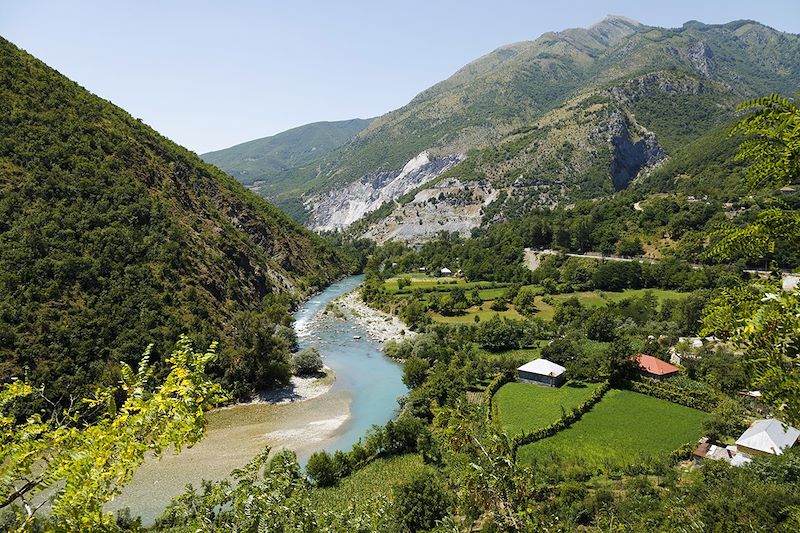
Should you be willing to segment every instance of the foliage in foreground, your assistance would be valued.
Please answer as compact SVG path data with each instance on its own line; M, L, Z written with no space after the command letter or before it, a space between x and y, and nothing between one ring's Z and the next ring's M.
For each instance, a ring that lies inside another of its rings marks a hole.
M0 389L0 463L3 467L0 477L0 494L4 495L0 508L11 506L16 519L12 518L13 527L26 528L33 523L36 512L43 503L33 503L38 495L41 502L52 501L45 527L59 530L78 531L108 530L114 527L113 515L103 512L103 507L131 478L148 453L159 455L171 447L177 452L198 442L204 434L207 410L225 399L221 387L206 376L206 366L216 358L214 343L206 352L195 352L187 338L182 337L173 353L166 359L170 372L159 386L152 388L153 368L149 363L149 352L145 354L136 372L126 364L122 368L122 382L119 389L99 389L94 397L48 418L38 412L19 423L8 412L14 403L45 392L21 381L13 381ZM125 394L125 399L120 408L116 409L115 394ZM88 414L92 414L93 422L85 422ZM53 491L46 499L41 494L47 491Z

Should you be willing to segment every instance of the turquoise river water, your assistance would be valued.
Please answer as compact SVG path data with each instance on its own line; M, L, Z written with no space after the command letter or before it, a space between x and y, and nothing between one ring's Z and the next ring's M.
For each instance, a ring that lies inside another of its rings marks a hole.
M382 424L394 417L397 397L408 392L401 380L402 368L382 354L380 344L369 339L366 331L356 322L323 316L322 312L329 302L355 289L363 280L363 276L351 276L331 286L305 303L295 314L295 327L301 347L316 346L323 355L324 363L336 373L336 380L331 390L320 396L303 401L277 405L262 403L244 404L217 410L209 414L208 433L202 442L178 455L167 454L159 460L149 459L137 472L133 480L107 508L111 510L129 507L134 516L141 515L145 524L152 523L173 496L179 495L190 482L197 488L202 479L222 480L234 469L242 466L266 446L294 449L303 464L313 451L348 449L374 424Z

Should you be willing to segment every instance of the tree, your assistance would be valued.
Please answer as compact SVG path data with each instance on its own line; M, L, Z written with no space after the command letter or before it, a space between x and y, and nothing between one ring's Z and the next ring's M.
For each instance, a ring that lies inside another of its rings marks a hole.
M763 399L769 403L791 424L800 424L800 317L800 291L783 292L777 287L766 284L753 284L738 288L725 290L722 295L712 301L703 320L703 335L714 335L731 342L746 354L745 363L751 371L752 386L762 391Z
M763 398L779 411L789 423L800 424L800 304L800 291L782 292L776 287L760 284L752 284L748 287L728 289L709 306L703 320L703 334L714 334L731 341L746 353L753 377L753 385L762 390ZM731 134L741 133L746 136L737 153L737 159L753 161L747 172L747 181L751 189L785 185L800 178L800 110L790 99L775 94L746 102L738 109L754 111L735 126ZM759 259L775 251L776 242L800 242L800 212L775 207L763 210L753 223L743 228L724 226L711 236L715 242L708 254L718 259Z
M568 326L578 319L582 319L584 314L584 308L580 301L577 297L573 296L558 304L553 320L558 325L564 327Z
M436 522L446 516L453 503L452 496L437 473L429 469L415 475L410 481L395 488L394 494L396 521L401 531L414 533L431 529L436 526Z
M603 372L614 386L618 386L629 380L636 379L639 374L639 369L630 344L627 339L621 338L614 341L605 353L605 358L603 368Z
M291 363L295 373L299 375L319 373L323 368L323 362L322 357L319 351L316 347L308 347L294 354L293 354Z
M337 466L334 462L330 454L326 450L322 450L312 454L309 458L306 468L307 473L316 486L321 487L329 487L335 485L338 480L337 475Z
M747 418L748 412L737 400L727 397L723 397L703 423L703 430L710 439L715 440L720 440L724 437L728 436L737 437L748 427Z
M743 134L746 138L740 145L736 159L752 161L747 172L747 184L751 190L787 185L800 178L800 110L794 102L777 94L748 101L739 106L739 111L748 110L754 111L738 122L730 134ZM713 243L708 255L718 258L759 260L775 252L776 242L797 242L800 238L800 211L772 207L760 212L754 223L742 228L726 225L711 234Z
M49 519L55 528L66 530L89 530L108 529L113 526L113 516L102 508L131 478L148 453L158 456L171 447L176 452L199 441L204 434L207 410L225 399L222 389L205 374L206 366L216 358L215 343L204 353L194 351L188 339L182 336L175 349L166 361L171 369L161 385L151 389L154 370L149 363L149 349L145 352L137 371L126 365L122 365L122 381L119 388L99 389L94 397L85 399L70 410L54 413L49 419L38 413L18 422L10 414L14 404L46 391L21 381L13 381L0 389L0 464L4 465L0 479L1 509L19 501L25 510L24 527L32 522L37 508L31 503L33 497L45 490L54 490ZM124 395L124 402L118 409L114 399L119 393Z
M430 323L431 320L424 302L417 300L411 300L402 310L401 317L408 327L415 330L426 324Z
M586 327L587 337L592 340L605 342L609 342L614 339L616 332L615 332L620 320L612 311L606 308L598 308L590 314L586 322Z
M533 316L538 310L536 306L535 299L537 293L534 289L527 287L523 287L517 294L516 298L514 300L514 304L517 311L526 316Z
M618 243L617 250L618 254L624 257L633 257L642 255L644 251L642 244L639 238L635 237L625 237Z
M408 387L413 389L421 385L426 379L428 370L430 367L428 361L419 357L411 357L404 362L403 369L403 383Z
M490 309L494 311L500 312L507 311L508 307L507 301L505 297L501 296L493 301L491 305L490 304Z

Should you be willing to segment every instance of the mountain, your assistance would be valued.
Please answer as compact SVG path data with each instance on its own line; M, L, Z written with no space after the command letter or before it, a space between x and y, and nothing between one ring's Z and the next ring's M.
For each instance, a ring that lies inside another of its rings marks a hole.
M358 228L375 239L423 240L443 229L465 233L474 226L536 208L601 197L643 182L661 167L668 168L674 154L700 165L715 185L727 183L717 167L709 172L705 162L695 154L694 143L708 144L708 132L724 132L735 116L735 106L746 99L773 92L791 94L800 87L800 39L749 20L711 26L694 21L672 29L647 26L627 18L610 16L589 28L546 33L535 40L503 46L469 64L444 81L420 93L409 104L375 119L351 141L310 163L291 170L284 189L273 193L282 204L304 205L307 226L319 230L342 229L363 218ZM406 180L406 188L392 182L406 166L423 156L436 168L420 180ZM658 183L672 186L675 176L659 176ZM710 189L709 182L697 183L701 188ZM391 187L391 194L380 194L385 187ZM689 175L701 170L690 165ZM376 197L385 203L377 210ZM684 188L694 180L683 179Z
M279 186L275 184L291 169L302 166L345 144L368 126L372 119L353 119L342 121L313 123L294 128L275 135L243 143L224 149L200 155L207 162L215 165L236 178L242 183L249 186L259 182L259 189L266 193Z
M252 369L267 356L242 335L251 323L264 344L278 323L287 322L287 302L344 274L348 262L338 251L199 157L165 138L118 107L94 95L0 37L0 381L26 373L34 383L47 383L49 392L65 397L117 380L119 361L137 361L148 344L154 343L153 359L169 352L180 333L189 333L200 348L220 339L222 362L216 373L241 390L266 381Z

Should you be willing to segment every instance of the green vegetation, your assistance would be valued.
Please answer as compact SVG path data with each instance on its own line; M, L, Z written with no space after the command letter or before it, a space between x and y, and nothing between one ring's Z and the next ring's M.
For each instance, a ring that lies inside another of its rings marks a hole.
M286 188L291 178L290 171L295 167L302 167L319 158L349 141L370 124L371 119L354 119L334 122L319 122L305 125L282 132L272 136L254 140L213 152L206 153L201 156L205 161L220 168L246 185L255 187L260 195L270 197Z
M513 436L522 432L530 432L552 423L587 399L600 383L580 384L568 383L564 386L556 388L515 382L504 385L496 394L493 399L496 410L496 419L503 431Z
M372 500L382 498L391 499L394 489L408 482L417 474L433 468L424 464L420 455L414 454L407 454L384 459L379 459L342 480L337 486L317 489L313 491L314 506L320 511L331 509L343 509L352 505L357 512L367 510Z
M255 389L285 382L289 376L288 356L292 345L278 331L292 322L288 312L300 295L330 282L349 268L342 254L224 174L163 137L122 110L93 95L4 40L0 39L0 290L0 381L25 375L34 383L46 383L53 399L87 396L97 387L118 383L122 361L133 364L148 344L153 344L152 361L158 369L178 335L185 333L199 346L219 340L220 359L208 372L228 386L236 398L246 397Z
M702 424L707 415L701 411L625 390L612 390L574 425L550 437L520 448L518 456L520 462L527 463L536 460L546 461L548 456L553 455L595 466L607 464L625 464L641 460L645 457L665 456L682 445L695 441L702 435Z
M148 454L160 455L171 449L177 452L198 442L204 436L206 411L224 400L222 389L206 375L206 367L216 359L214 344L205 353L195 352L185 336L166 360L168 374L158 386L152 387L154 368L149 365L149 348L136 370L126 365L121 366L122 381L119 387L104 389L62 411L56 408L48 416L38 413L19 423L15 423L14 407L34 395L48 395L50 389L33 387L27 382L13 381L0 387L0 463L4 466L0 482L0 510L7 511L22 531L37 527L61 531L98 531L112 529L114 516L103 511L103 506L119 493ZM38 501L49 491L52 504L43 524L36 513L41 507ZM124 398L118 410L114 404L117 396Z
M385 346L385 354L403 361L403 381L410 389L399 401L398 418L372 428L349 451L315 452L303 473L292 451L264 452L226 479L187 488L160 516L152 531L377 531L393 533L424 531L796 531L800 526L800 451L756 458L744 467L713 460L692 471L684 461L702 432L722 441L736 435L756 413L736 392L758 386L771 413L793 423L800 421L797 368L800 292L780 292L773 281L750 283L742 268L750 261L796 266L800 239L794 203L761 194L732 214L715 200L622 192L600 202L577 202L573 209L542 209L523 194L503 197L483 212L488 224L466 239L446 234L415 249L393 242L379 247L344 235L328 236L344 253L293 224L217 171L3 41L0 84L0 288L0 369L0 448L1 530L142 530L134 517L104 515L102 505L128 481L147 453L193 444L202 436L205 410L225 399L220 379L236 397L287 380L297 342L288 312L298 296L350 269L365 268L364 300L398 315L420 334ZM585 176L586 199L628 184L631 167L609 185L596 163L624 166L619 156L653 142L632 116L656 126L667 148L727 120L727 101L756 87L791 86L798 52L797 39L744 20L719 27L693 22L673 31L647 27L613 17L588 30L573 30L496 51L373 125L364 135L312 163L321 173L302 187L317 190L323 182L345 180L377 164L391 166L431 143L499 141L468 159L462 170L507 185L544 169L559 181L570 168ZM798 179L799 113L793 102L774 96L744 104L756 110L736 128L749 136L740 155L756 160L748 175L758 184L781 185ZM191 330L194 338L221 337L220 352L196 353L185 336L171 356L131 369L129 351L144 341L160 342L177 328ZM520 361L540 355L566 367L569 378L587 385L554 389L509 383ZM579 252L647 253L662 259L655 263L605 261L555 254L540 260L534 272L523 266L524 247ZM641 376L632 354L645 353L667 360L673 347L686 361L681 375L661 383ZM118 381L68 409L47 397ZM702 328L732 343L690 348L678 337L696 334ZM427 280L407 272L435 271L446 266L464 278ZM39 516L31 497L54 490L50 516ZM296 371L318 367L317 354L310 350L294 357ZM567 89L578 91L591 79L600 86L559 108ZM599 126L613 127L613 161L604 134L578 144ZM670 120L684 105L723 106L686 112L692 124ZM719 90L718 72L737 73L729 90ZM23 373L49 385L43 390L12 377ZM472 323L439 324L430 317L462 320L473 309ZM445 103L461 101L454 114Z

